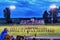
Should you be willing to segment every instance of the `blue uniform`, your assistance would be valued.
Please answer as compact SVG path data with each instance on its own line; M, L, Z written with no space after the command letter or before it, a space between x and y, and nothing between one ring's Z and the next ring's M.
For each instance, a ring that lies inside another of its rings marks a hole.
M7 32L6 27L2 32L0 36L0 39L3 40L4 40L4 36L9 33Z

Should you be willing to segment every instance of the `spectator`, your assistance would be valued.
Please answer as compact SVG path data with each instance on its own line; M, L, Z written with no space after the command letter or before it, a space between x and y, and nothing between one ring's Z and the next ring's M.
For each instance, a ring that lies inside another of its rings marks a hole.
M19 40L23 40L22 36L20 39L19 37Z
M17 40L12 36L11 36L11 40Z
M34 37L32 40L36 40Z
M18 37L17 35L16 40L19 40L19 36Z
M24 37L22 36L17 36L16 40L24 40Z
M8 35L8 31L7 28L4 28L4 29L1 34L1 40L4 40L4 37L7 33Z
M33 40L30 38L28 38L28 40Z
M11 38L7 33L4 37L4 40L11 40Z

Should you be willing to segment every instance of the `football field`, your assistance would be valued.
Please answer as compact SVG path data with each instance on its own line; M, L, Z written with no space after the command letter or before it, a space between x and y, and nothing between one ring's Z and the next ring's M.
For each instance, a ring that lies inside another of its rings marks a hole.
M0 26L0 34L2 32L4 28L7 28L8 30L8 34L16 36L18 35L27 36L60 36L60 25L13 25L11 26Z

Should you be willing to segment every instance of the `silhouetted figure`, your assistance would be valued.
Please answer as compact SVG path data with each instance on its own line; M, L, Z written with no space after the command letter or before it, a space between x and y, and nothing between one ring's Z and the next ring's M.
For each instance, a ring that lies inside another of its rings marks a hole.
M48 12L46 11L45 10L43 16L45 24L49 23L48 22Z
M13 40L17 40L13 37L15 36L10 36L11 38L9 39Z
M34 37L32 40L36 40Z
M24 40L24 37L22 36L18 36L17 35L16 40Z
M11 22L10 17L10 9L9 8L5 8L4 11L4 15L6 22L6 23L10 23Z

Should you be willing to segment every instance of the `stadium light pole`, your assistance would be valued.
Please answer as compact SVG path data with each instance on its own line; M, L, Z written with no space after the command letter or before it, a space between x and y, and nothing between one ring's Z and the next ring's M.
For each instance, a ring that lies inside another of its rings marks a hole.
M52 4L51 6L50 4L50 9L52 12L52 16L51 21L52 19L52 25L53 23L53 19L54 21L53 16L53 15L55 8L56 8L58 7L54 4Z

